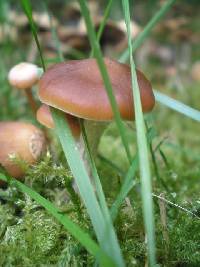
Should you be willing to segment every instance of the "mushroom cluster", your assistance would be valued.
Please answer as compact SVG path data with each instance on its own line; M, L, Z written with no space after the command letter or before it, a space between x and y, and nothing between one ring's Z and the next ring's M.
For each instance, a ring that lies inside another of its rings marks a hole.
M22 179L26 171L20 162L24 162L28 165L31 165L37 162L37 161L45 150L46 144L46 140L45 135L42 130L41 130L32 124L23 122L15 121L5 121L0 123L0 164L7 172L11 176L18 179ZM8 75L8 80L11 86L13 86L18 89L25 91L28 98L29 103L32 108L35 116L35 114L37 107L36 103L32 95L31 89L33 85L37 83L40 77L41 73L41 69L35 65L27 62L23 62L18 64L11 69ZM0 185L5 184L0 181Z
M36 116L38 121L45 126L49 128L54 128L54 122L50 111L50 107L56 108L64 112L66 120L69 124L75 138L83 160L90 173L90 168L88 167L84 145L83 137L79 123L79 119L82 119L84 124L87 135L90 148L95 157L101 135L108 123L112 121L114 116L110 102L96 60L92 58L81 60L73 60L53 65L40 78L41 72L39 68L32 64L22 63L14 67L10 72L8 77L11 84L20 89L30 89L39 79L39 88L38 95L42 105L37 111ZM23 176L24 172L19 166L12 162L9 155L14 155L25 161L29 164L35 163L44 150L45 144L45 138L43 132L32 125L20 122L0 122L0 146L3 148L0 155L0 162L10 175L17 178ZM134 101L132 93L130 66L118 62L104 57L104 62L107 69L118 108L122 119L125 120L134 120ZM141 71L137 70L137 76L140 92L143 112L148 112L152 110L155 102L154 97L150 83ZM18 72L23 69L23 74L18 76ZM14 131L16 133L15 137L11 139Z

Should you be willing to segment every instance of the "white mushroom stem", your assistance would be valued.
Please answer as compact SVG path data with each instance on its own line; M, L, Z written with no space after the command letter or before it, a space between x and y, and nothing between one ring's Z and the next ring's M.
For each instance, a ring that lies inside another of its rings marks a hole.
M100 141L100 139L106 127L108 126L109 122L100 122L94 121L84 120L84 125L91 153L94 159L96 157L99 143ZM87 171L92 183L94 184L94 180L92 176L92 172L90 163L88 157L86 147L85 149L85 144L83 134L81 133L80 137L77 141L77 145L80 152L81 157L85 165ZM74 185L74 190L75 188L76 192L78 191L76 185Z
M98 147L100 140L101 137L106 127L108 126L109 122L100 122L94 121L84 120L84 125L87 137L91 152L94 157L96 157ZM84 134L81 134L80 139L80 143L84 144L83 135Z
M36 114L38 108L35 100L33 96L32 90L31 88L29 89L25 89L24 92L27 98L29 104L31 108L34 115Z

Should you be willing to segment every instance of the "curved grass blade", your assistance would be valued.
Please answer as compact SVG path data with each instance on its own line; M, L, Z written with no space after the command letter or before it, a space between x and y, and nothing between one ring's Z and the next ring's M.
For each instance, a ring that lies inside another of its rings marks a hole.
M92 185L80 155L69 127L67 124L62 112L54 109L51 109L56 128L56 132L60 140L61 144L71 170L73 174L81 196L84 202L86 207L95 231L99 242L101 247L104 251L108 253L117 266L124 266L124 265L121 253L113 228L110 227L108 232L107 229L107 222L104 217L96 198ZM105 238L105 233L107 234L106 239Z
M101 37L107 21L108 17L110 13L113 2L113 0L109 0L109 1L106 7L102 21L101 21L99 29L97 33L97 38L98 42L100 41ZM92 49L90 57L92 57L94 53Z
M84 143L87 155L91 169L92 173L92 177L94 178L94 182L97 196L99 200L100 206L105 217L110 217L106 202L102 187L101 185L100 180L95 164L94 160L91 153L87 136L83 121L80 120L81 131L83 136Z
M70 233L72 235L88 250L88 252L92 254L98 261L102 267L106 266L108 267L112 266L116 266L113 262L99 247L89 236L86 232L85 232L76 224L71 221L67 216L67 215L62 214L52 203L33 190L17 180L10 177L6 177L5 175L0 173L0 179L12 185L17 187L22 192L27 194L39 204L43 207L61 223Z
M133 179L138 168L138 155L136 155L136 156L133 160L131 165L125 177L124 181L116 198L110 210L111 216L113 221L115 221L116 218L120 207L130 191L133 187L134 186L134 182Z
M115 246L117 246L114 244L118 243L114 230L114 228L112 222L112 221L109 210L107 206L105 197L100 180L92 155L90 150L89 143L87 139L87 137L84 125L82 121L80 121L81 128L85 145L85 147L91 168L92 172L92 176L94 179L94 181L96 189L97 197L98 197L101 209L106 222L106 227L104 237L106 242L109 232L112 232L113 237L112 239L113 244L110 245ZM118 244L118 249L120 249L119 246Z
M97 39L99 42L101 37L106 24L106 22L110 13L112 7L113 1L114 0L109 0L109 1L106 8L103 18L103 19L100 25L99 29L97 33Z
M125 172L120 169L117 165L118 164L116 164L109 159L105 157L101 154L98 153L97 155L100 160L115 170L120 176L124 176L125 174Z
M199 122L200 122L200 111L197 110L187 105L183 104L183 103L168 96L162 93L157 91L158 90L154 90L154 93L156 101L159 102L164 105L171 109L172 109L190 118Z
M79 0L79 2L81 9L82 14L84 17L87 28L89 38L94 54L95 57L97 61L99 68L105 87L110 103L111 104L114 115L115 120L121 137L127 156L130 162L131 162L131 156L127 140L125 134L124 124L123 123L121 119L120 113L118 109L115 97L113 94L112 90L112 86L106 68L103 58L96 35L91 19L89 11L85 0Z
M118 194L110 210L111 216L113 221L115 220L119 211L119 209L122 204L124 200L127 196L131 189L134 187L135 183L133 180L136 172L138 169L139 165L138 152L137 152L127 173L125 177L119 193ZM154 137L151 133L151 131L150 130L147 134L148 143L151 143ZM111 163L112 165L112 162Z
M153 207L152 192L151 177L150 164L148 156L148 146L144 119L142 109L140 96L140 92L138 84L133 55L131 39L130 19L129 2L128 0L122 0L123 9L124 11L124 16L127 30L129 53L131 69L131 78L133 94L134 102L135 117L137 140L138 152L139 158L139 162L141 177L141 187L143 210L143 214L146 236L147 234L147 247L148 259L150 267L154 267L156 263L155 235L154 216Z
M143 30L138 36L132 43L132 51L134 52L143 42L148 36L150 33L152 29L167 12L170 8L175 2L177 0L168 0L161 8L152 18L148 23ZM119 59L120 62L125 62L128 60L129 56L129 49L127 48L122 54Z
M32 8L29 0L21 0L21 4L28 19L31 29L33 35L39 52L40 57L43 70L45 70L45 65L43 57L42 52L39 41L38 39L36 26L33 19L32 12Z

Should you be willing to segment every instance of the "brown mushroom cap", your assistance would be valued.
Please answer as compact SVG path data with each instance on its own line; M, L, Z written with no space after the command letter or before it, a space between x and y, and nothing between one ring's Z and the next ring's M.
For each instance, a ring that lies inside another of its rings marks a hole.
M39 83L39 97L42 102L48 105L59 109L78 117L90 120L101 121L113 120L113 113L102 79L98 66L95 59L85 59L83 60L75 60L57 64L48 69L43 75ZM134 113L132 92L131 85L131 74L129 66L107 58L104 59L111 82L113 90L122 119L131 120L134 118ZM144 112L148 112L153 108L155 101L150 82L146 78L143 73L137 70L137 75L141 96L142 107Z
M10 155L13 155L18 158L30 164L34 164L38 159L44 150L45 148L45 138L43 132L32 124L20 122L0 122L0 163L7 171L10 175L16 178L22 177L24 174L24 170L21 169L19 165L14 162L10 159Z
M40 108L38 110L36 115L37 119L40 123L48 128L54 129L54 122L48 105L42 104ZM77 118L71 115L67 114L65 114L66 116L66 120L67 120L69 124L73 134L75 137L79 137L80 135L80 126Z

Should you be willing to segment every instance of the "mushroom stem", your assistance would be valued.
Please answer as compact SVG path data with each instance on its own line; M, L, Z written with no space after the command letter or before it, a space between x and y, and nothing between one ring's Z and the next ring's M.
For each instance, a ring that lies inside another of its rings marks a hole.
M26 95L28 101L31 107L33 114L36 115L37 109L38 108L36 102L33 97L33 95L31 89L25 89L24 91Z
M87 138L91 153L94 158L96 158L99 143L102 135L109 122L98 122L94 121L84 120L84 125L87 136ZM85 165L92 183L93 183L93 180L91 167L89 161L86 149L84 139L83 134L82 132L78 141L77 140L79 150L83 161Z
M84 120L84 125L87 136L88 141L92 155L95 157L96 157L98 147L100 140L101 137L106 127L108 126L109 122L100 122L88 120ZM80 141L83 142L84 142L83 138L83 134L81 134Z

